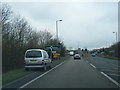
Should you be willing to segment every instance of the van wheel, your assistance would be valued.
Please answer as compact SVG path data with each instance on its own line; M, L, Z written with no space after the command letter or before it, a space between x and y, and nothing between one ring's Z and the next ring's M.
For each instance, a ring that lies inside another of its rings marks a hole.
M29 69L27 68L25 68L25 71L29 71Z

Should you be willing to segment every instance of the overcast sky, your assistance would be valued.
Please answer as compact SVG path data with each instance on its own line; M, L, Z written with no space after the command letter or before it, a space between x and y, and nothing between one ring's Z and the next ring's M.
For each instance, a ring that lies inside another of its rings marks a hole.
M11 4L12 9L15 13L19 14L23 17L25 17L32 26L38 30L42 30L46 29L55 35L56 31L55 24L56 20L60 20L60 19L64 20L62 22L58 22L59 29L59 37L65 44L69 49L69 47L76 48L88 48L88 49L105 47L109 46L114 43L115 43L115 34L112 32L118 32L118 3L116 2L15 2L17 3L9 2L10 6Z

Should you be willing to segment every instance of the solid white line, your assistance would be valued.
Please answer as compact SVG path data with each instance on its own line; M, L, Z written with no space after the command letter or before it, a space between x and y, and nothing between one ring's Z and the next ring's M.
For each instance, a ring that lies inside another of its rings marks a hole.
M120 85L117 81L113 80L113 79L103 72L100 73L106 77L115 84L119 87L120 87Z
M31 75L36 73L38 72L34 72L34 73L29 74L16 80L9 83L3 86L4 87L5 87L18 81Z
M39 76L27 83L20 87L19 88L23 88L30 84L31 83L45 75L56 68L64 63L66 61L63 61L63 62L59 64L53 68ZM20 89L18 89L18 90L19 90Z
M90 64L93 68L97 68L92 64L90 62Z

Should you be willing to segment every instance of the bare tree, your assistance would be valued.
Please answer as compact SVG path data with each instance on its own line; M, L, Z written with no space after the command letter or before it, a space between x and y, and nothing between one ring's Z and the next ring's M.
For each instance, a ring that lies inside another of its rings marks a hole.
M0 13L1 13L0 18L0 28L2 28L2 61L3 59L2 66L3 72L4 72L15 69L23 67L24 63L24 54L27 49L34 48L43 48L43 50L46 45L56 45L57 41L50 32L46 30L42 30L38 32L30 26L26 19L18 15L14 15L14 14L10 8L9 5L0 3L1 4ZM59 39L59 44L60 44L64 52L65 48L64 43L60 43L62 42ZM63 51L62 53L64 53Z
M39 42L39 46L40 44L43 49L44 47L44 46L49 44L50 40L52 40L53 36L51 33L46 30L42 31L39 31L38 34Z

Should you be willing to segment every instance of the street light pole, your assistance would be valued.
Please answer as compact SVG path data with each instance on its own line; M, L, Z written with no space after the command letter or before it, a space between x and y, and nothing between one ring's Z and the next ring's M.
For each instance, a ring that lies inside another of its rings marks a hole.
M117 32L112 32L116 34L116 44L117 42Z
M57 44L58 46L58 22L63 20L57 20L56 23L56 34Z

